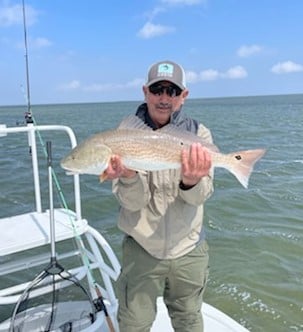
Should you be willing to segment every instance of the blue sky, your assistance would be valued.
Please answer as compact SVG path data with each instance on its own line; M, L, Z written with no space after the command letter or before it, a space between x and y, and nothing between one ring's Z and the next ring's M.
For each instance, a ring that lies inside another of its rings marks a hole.
M95 0L26 0L28 51L29 59L31 103L36 104L138 100L143 100L142 89L149 65L160 60L169 59L180 63L185 69L191 98L303 93L303 21L303 0L256 0L252 1L238 0L136 0L132 1L114 0L109 1ZM26 87L22 13L22 1L0 0L0 105L24 104Z

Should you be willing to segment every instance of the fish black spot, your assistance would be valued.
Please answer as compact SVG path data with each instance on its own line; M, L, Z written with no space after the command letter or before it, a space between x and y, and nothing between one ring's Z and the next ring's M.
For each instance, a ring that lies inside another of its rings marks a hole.
M185 144L181 141L180 144L182 146Z
M235 157L237 160L241 160L242 159L241 155L236 155Z

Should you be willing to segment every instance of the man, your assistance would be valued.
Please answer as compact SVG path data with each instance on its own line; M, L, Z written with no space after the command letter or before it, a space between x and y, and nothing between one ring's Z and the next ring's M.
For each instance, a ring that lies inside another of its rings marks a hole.
M208 249L203 228L203 204L213 192L213 174L210 155L200 144L194 143L189 150L183 150L181 155L182 165L181 170L170 170L140 173L125 168L122 164L119 156L114 156L106 172L109 179L113 179L113 191L121 206L118 226L126 234L123 244L122 270L118 282L118 292L119 306L118 319L121 332L146 332L150 330L156 315L156 304L157 296L163 296L174 330L180 332L203 332L203 322L201 313L202 299L208 273ZM208 142L212 142L210 131L205 127L182 113L181 108L189 93L186 87L184 70L181 66L171 61L162 61L151 66L146 83L143 88L146 103L139 106L136 115L155 130L171 123L181 131L192 131Z

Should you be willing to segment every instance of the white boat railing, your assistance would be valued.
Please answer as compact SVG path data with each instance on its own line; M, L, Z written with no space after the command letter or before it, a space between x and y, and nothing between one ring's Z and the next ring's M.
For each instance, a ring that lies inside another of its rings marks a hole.
M9 134L14 133L20 133L24 132L28 134L28 142L31 149L33 175L35 195L36 207L36 212L42 212L39 170L37 151L37 145L36 134L41 132L48 131L63 131L68 135L72 149L77 145L76 138L74 132L70 127L61 125L37 125L29 124L26 126L8 127L4 124L0 124L0 137L3 137ZM80 186L79 175L75 174L74 179L75 209L78 221L81 219L81 207Z
M40 125L28 124L24 126L10 127L0 124L0 139L6 139L6 136L13 134L26 133L31 153L31 160L33 175L35 209L22 214L0 218L0 226L3 231L0 234L0 277L6 278L13 274L18 275L26 270L36 269L49 261L50 254L46 252L41 253L40 249L32 250L50 243L50 210L43 211L42 205L38 155L37 151L38 135L43 132L62 132L67 134L70 144L70 148L74 148L77 144L75 135L71 128L63 125ZM97 297L96 284L92 285L92 281L97 282L98 287L109 306L110 312L115 315L118 304L115 294L112 281L117 279L120 272L120 264L115 254L109 244L101 234L92 227L88 223L82 216L81 209L80 182L79 175L74 174L73 179L74 203L75 211L71 211L67 207L61 208L54 208L54 217L56 225L55 236L56 242L75 240L76 248L70 249L66 244L56 258L69 262L68 272L79 280L86 278L93 299ZM31 282L27 278L11 283L8 287L1 283L0 290L0 313L2 313L2 306L11 305L17 302L23 292ZM53 291L47 280L31 292L31 297L36 297ZM68 287L70 283L60 280L60 287ZM7 330L1 328L7 324L5 321L4 325L0 323L0 332ZM29 256L23 254L28 252Z

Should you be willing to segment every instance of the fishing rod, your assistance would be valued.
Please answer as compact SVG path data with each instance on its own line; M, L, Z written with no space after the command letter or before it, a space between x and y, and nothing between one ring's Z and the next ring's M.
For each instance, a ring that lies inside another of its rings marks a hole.
M26 24L25 4L24 0L22 0L23 20L24 39L25 55L26 76L26 93L27 107L27 111L25 114L25 119L26 123L33 123L31 108L31 104L30 87L29 68L28 53L27 33Z

